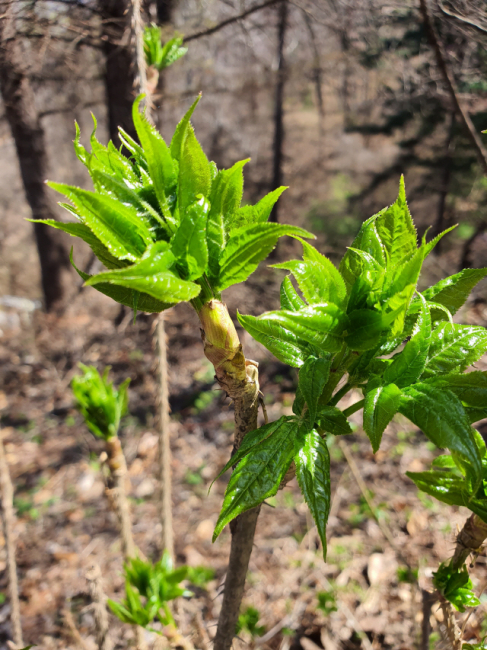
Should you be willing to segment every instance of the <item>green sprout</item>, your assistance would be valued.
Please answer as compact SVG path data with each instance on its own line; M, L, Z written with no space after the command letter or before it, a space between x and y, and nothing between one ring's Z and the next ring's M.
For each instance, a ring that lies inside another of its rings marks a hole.
M188 567L184 566L174 570L170 554L166 550L161 560L154 564L149 561L144 561L139 558L132 558L125 566L125 599L120 603L108 599L108 604L113 613L123 622L144 627L152 631L159 632L149 627L154 621L158 621L164 626L175 626L175 622L167 603L180 597L188 597L193 594L179 584L188 577Z
M144 29L144 49L147 65L152 66L159 71L169 66L186 54L187 48L182 46L184 39L180 36L176 36L171 39L162 46L161 29L156 25L152 24Z
M113 383L108 381L109 367L106 367L101 376L94 366L87 366L79 364L83 374L74 377L71 385L76 402L76 406L83 416L88 427L95 436L107 440L117 436L121 417L127 412L128 402L128 385L131 379L127 379L115 390Z

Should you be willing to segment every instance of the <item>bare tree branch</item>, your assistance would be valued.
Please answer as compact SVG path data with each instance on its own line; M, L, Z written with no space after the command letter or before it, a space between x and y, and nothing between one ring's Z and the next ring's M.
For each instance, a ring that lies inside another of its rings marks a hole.
M267 0L266 2L252 7L238 15L227 19L211 28L194 33L184 37L183 41L184 43L206 36L208 36L231 24L239 21L245 18L255 12L275 4L281 0Z
M487 151L484 147L479 135L474 126L466 108L460 99L456 83L448 65L445 51L442 43L436 30L428 4L428 0L420 0L420 8L426 29L430 37L431 44L434 50L438 66L441 72L455 106L468 132L471 141L484 172L487 176Z

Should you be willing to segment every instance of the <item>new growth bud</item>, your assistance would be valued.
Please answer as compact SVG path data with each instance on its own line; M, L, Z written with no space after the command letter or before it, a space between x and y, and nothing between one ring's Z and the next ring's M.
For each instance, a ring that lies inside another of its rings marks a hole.
M225 304L214 299L203 305L198 314L201 324L205 355L214 365L216 374L220 383L227 383L228 379L245 381L246 375L245 360L237 332Z

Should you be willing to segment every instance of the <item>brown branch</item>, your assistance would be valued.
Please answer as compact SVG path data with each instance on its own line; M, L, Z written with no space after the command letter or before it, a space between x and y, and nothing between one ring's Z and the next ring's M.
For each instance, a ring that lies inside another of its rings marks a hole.
M247 433L257 428L257 418L259 399L258 367L255 363L245 359L237 333L225 305L218 300L212 300L203 306L199 313L205 354L215 367L216 378L220 385L234 402L235 410L235 428L234 449L238 449ZM232 541L224 593L214 644L214 650L230 650L234 636L253 544L255 529L260 507L242 513L231 523Z
M17 646L22 647L23 645L18 587L17 569L15 555L15 546L13 537L13 533L15 518L13 506L13 500L14 492L5 455L2 437L0 436L0 480L1 496L2 514L7 560L9 593L10 597L11 617L13 640Z
M266 8L275 4L282 0L267 0L266 2L252 7L238 15L232 17L225 20L211 28L194 33L184 37L182 42L186 43L193 40L210 35L233 23L237 22L258 11Z
M436 56L437 64L441 72L455 106L467 130L469 137L477 155L480 165L487 176L487 151L484 147L479 135L475 129L471 119L459 96L458 90L453 76L448 66L446 53L436 30L433 19L428 4L428 0L420 0L420 8L426 29L429 34L431 43Z
M117 515L120 527L122 546L122 551L125 562L135 555L136 548L133 538L129 503L126 495L125 484L127 473L127 467L120 440L117 436L107 439L105 448L108 457L107 462L110 473L107 494Z

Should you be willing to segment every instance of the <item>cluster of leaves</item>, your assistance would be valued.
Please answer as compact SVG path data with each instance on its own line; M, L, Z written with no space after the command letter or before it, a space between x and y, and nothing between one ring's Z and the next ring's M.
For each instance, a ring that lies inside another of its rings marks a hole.
M475 607L480 605L480 601L475 595L472 590L473 586L466 566L464 565L459 569L454 569L449 564L441 563L438 571L433 574L433 583L435 587L444 598L450 602L460 612L464 612L466 607Z
M255 205L241 207L245 159L226 170L218 170L214 163L209 162L194 134L190 119L198 102L197 98L177 127L169 147L157 131L138 109L143 96L139 96L133 105L133 118L140 145L120 128L120 138L129 156L116 149L111 141L106 147L96 139L96 124L90 139L91 153L81 144L78 125L74 145L77 156L88 169L94 185L94 192L58 183L50 183L51 187L67 197L73 204L61 204L76 218L76 222L63 223L52 220L40 221L84 240L108 270L92 277L76 269L87 284L127 306L147 312L159 312L180 301L191 301L196 310L213 298L220 298L220 292L232 285L244 281L271 251L282 235L314 237L301 228L267 222L273 206L285 188L274 190Z
M326 552L326 526L330 505L330 458L326 441L327 434L338 435L352 432L346 417L363 407L363 424L374 451L378 450L384 430L396 413L403 414L422 430L436 446L449 449L468 470L473 491L482 486L484 447L471 424L486 416L486 376L482 373L462 374L487 350L487 331L482 327L454 324L451 318L466 300L474 285L487 274L487 269L468 269L441 281L420 294L417 285L423 261L444 233L427 243L425 236L418 246L416 231L407 206L403 180L395 203L364 222L359 233L336 269L329 260L303 241L303 259L274 265L293 274L299 293L288 275L281 285L281 310L264 313L259 317L238 315L241 325L280 360L299 369L299 383L293 408L294 416L286 416L247 435L241 447L222 472L237 464L227 487L222 510L215 529L215 538L234 517L276 493L293 460L298 481L314 518ZM361 390L364 398L342 412L336 405L352 387ZM347 382L336 391L340 381L346 374Z
M451 505L464 506L480 517L483 521L487 522L487 448L481 435L474 429L477 444L482 453L482 481L478 483L476 474L470 462L456 453L438 456L432 463L432 469L422 472L406 472L418 488L442 502ZM487 404L487 372L472 372L456 378L459 389L463 379L463 390L476 393L483 401L483 405ZM487 407L485 405L482 410L487 411ZM487 413L482 416L487 417Z
M95 436L107 440L117 435L121 417L126 414L128 406L128 385L131 379L127 379L115 390L113 383L108 381L109 367L106 367L101 376L94 366L87 366L79 364L83 374L74 377L71 384L77 407L83 416L88 427Z
M146 61L148 66L152 66L159 71L171 65L187 53L187 48L183 46L183 38L179 36L174 37L162 45L161 28L154 24L144 28L144 50Z
M200 566L195 568L184 566L174 569L172 560L169 553L165 552L159 562L153 564L149 561L144 561L139 558L132 558L125 566L125 598L121 604L109 599L108 603L113 613L123 622L148 628L156 619L164 626L170 625L175 626L174 620L167 604L169 601L182 597L191 597L193 593L180 584L186 580L198 587L203 587L214 575L213 571Z
M259 625L260 613L257 609L249 605L241 614L240 612L236 627L236 636L243 630L250 634L253 638L255 637L262 636L266 630L265 626Z

